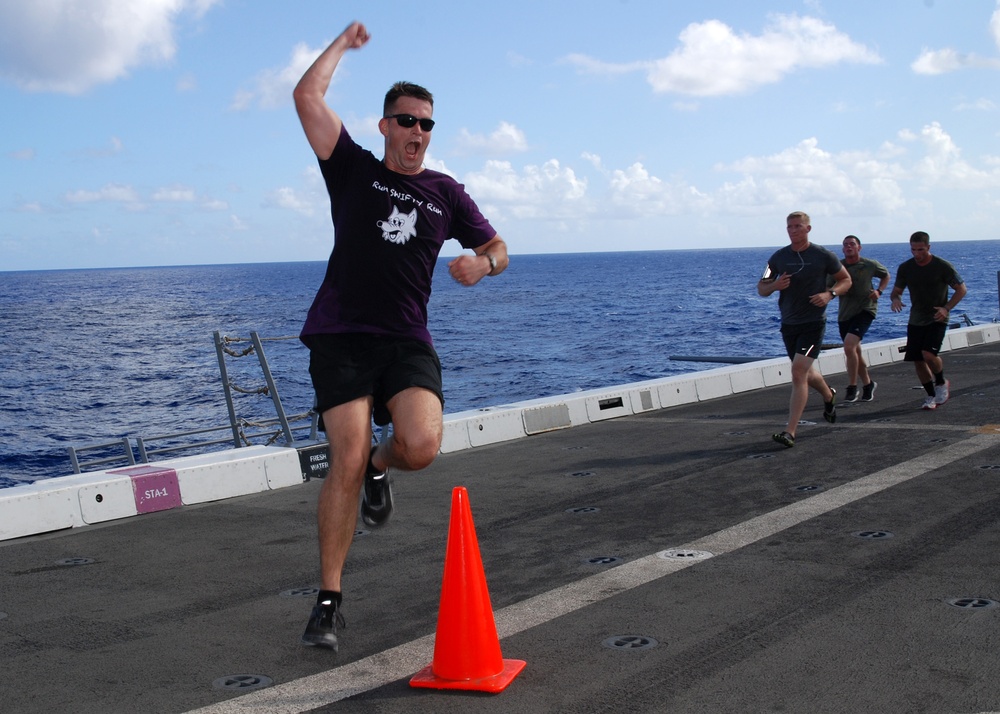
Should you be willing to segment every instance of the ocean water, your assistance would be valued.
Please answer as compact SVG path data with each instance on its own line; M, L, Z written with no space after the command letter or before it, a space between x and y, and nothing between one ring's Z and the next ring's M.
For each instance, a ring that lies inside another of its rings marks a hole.
M305 413L312 405L307 352L296 339L271 339L296 336L325 269L325 262L58 271L0 272L0 488L73 473L67 447L227 425L228 416L212 332L246 339L254 330L260 334L284 409L289 414ZM783 355L776 298L759 298L754 288L769 254L782 243L767 248L514 256L505 274L466 289L449 280L444 258L439 262L430 309L430 328L443 363L446 413L645 380L717 367L716 363L672 360L672 356L743 356L764 358ZM952 317L965 313L976 324L998 320L997 273L1000 268L1000 241L935 242L933 252L957 265L971 291ZM885 304L866 339L871 342L905 335L906 313L893 314ZM251 390L264 384L255 356L226 360L232 382ZM862 255L882 261L892 271L910 256L907 243L865 245ZM270 396L240 394L235 399L238 416L251 419L274 417ZM840 342L833 317L825 341Z

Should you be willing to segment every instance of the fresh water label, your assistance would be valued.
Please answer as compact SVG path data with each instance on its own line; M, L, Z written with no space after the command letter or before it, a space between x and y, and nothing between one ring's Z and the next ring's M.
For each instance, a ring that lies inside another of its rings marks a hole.
M302 470L303 481L308 481L314 478L325 478L330 468L329 444L318 444L306 447L301 447L297 449L299 457L301 470Z
M108 472L127 475L131 478L137 512L141 514L175 508L182 505L181 497L177 474L174 469L165 468L148 465L143 465Z

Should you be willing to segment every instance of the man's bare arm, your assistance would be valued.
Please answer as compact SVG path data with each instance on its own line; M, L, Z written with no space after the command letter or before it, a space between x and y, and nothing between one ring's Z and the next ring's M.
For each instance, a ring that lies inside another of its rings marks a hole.
M293 93L296 109L307 138L316 155L321 159L328 159L332 154L340 135L343 120L326 104L325 95L337 66L347 50L361 48L371 37L361 22L354 22L322 52L299 81Z

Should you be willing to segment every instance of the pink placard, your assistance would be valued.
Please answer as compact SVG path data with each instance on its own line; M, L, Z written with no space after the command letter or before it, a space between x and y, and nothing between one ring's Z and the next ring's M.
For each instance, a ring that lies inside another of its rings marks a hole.
M177 475L174 469L144 465L107 472L117 474L124 474L131 477L137 512L141 514L181 507L182 503Z

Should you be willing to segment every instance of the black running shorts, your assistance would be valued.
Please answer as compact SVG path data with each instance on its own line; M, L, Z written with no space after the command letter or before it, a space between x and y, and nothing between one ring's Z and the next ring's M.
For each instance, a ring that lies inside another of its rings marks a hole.
M907 342L903 361L920 362L924 361L923 352L928 352L936 356L940 351L947 329L946 323L936 322L929 325L907 325Z
M310 351L310 372L316 396L316 410L320 415L330 408L370 395L374 400L374 418L377 425L384 426L392 420L386 405L393 396L410 387L420 387L433 391L444 405L441 366L438 356L432 345L416 340L357 333L305 335L302 339Z
M826 326L826 320L821 320L807 323L787 325L782 323L781 333L789 359L794 360L796 353L807 357L815 359L819 356Z
M842 340L846 339L848 334L855 334L859 339L863 339L876 316L866 311L862 311L848 320L844 321L838 323L840 334Z

